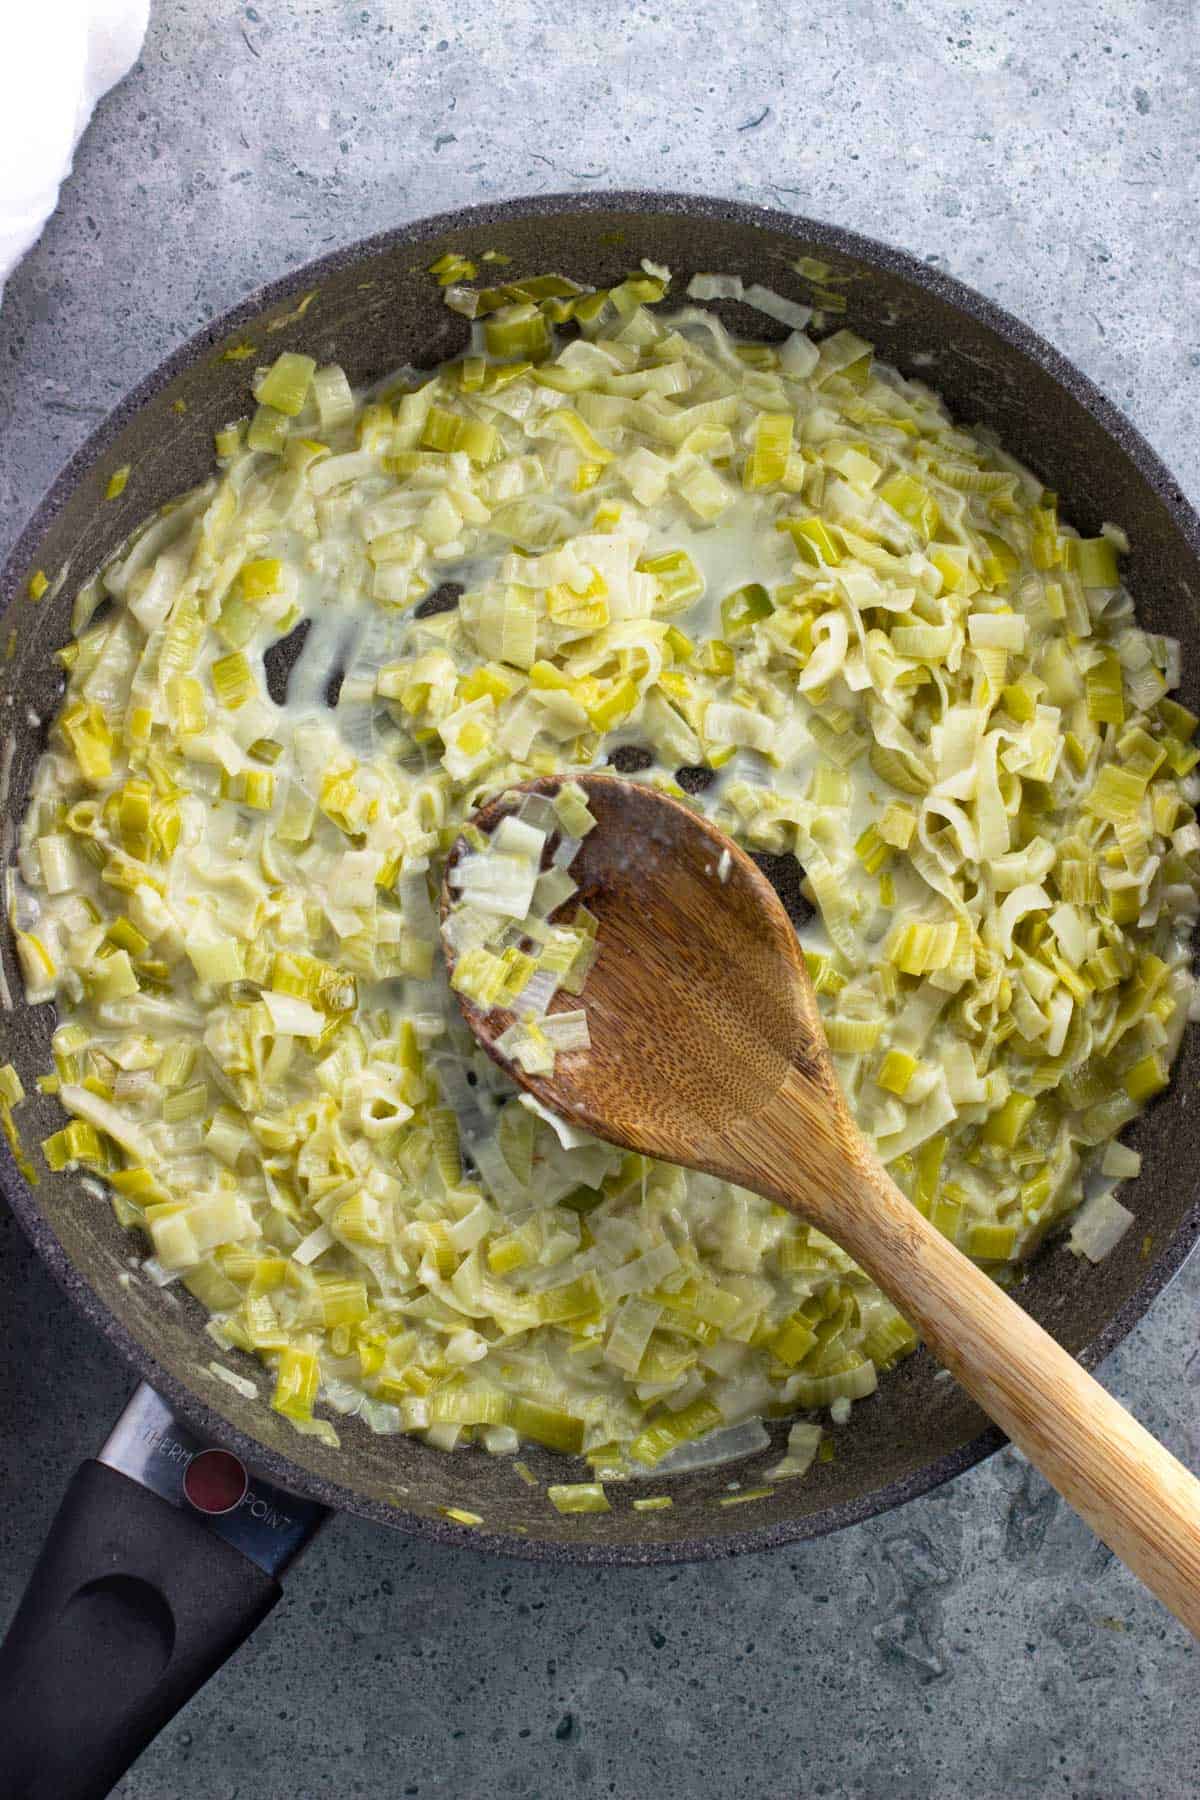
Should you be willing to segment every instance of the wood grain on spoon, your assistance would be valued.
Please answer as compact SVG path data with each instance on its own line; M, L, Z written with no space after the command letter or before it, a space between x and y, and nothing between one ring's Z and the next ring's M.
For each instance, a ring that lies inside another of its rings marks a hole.
M597 919L600 954L581 997L557 995L551 1011L585 1006L592 1048L558 1056L552 1076L529 1076L496 1053L495 1042L513 1018L458 999L479 1041L519 1084L564 1119L626 1149L714 1173L780 1202L837 1240L911 1321L925 1343L1117 1554L1195 1634L1200 1635L1200 1483L1004 1292L930 1225L895 1184L856 1128L835 1076L814 995L794 930L774 891L752 861L702 817L649 787L610 776L578 776L597 822L570 867L579 895ZM515 803L503 797L476 816L487 833ZM549 778L516 791L553 793L560 783Z

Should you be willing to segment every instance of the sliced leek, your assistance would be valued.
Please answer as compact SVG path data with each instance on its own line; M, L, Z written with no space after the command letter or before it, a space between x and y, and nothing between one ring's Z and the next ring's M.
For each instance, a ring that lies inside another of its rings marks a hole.
M211 1313L210 1334L268 1365L274 1406L300 1430L330 1434L328 1411L358 1412L370 1428L503 1455L524 1441L592 1461L593 1481L555 1484L549 1502L570 1513L605 1508L604 1481L698 1465L765 1413L849 1406L916 1343L912 1330L833 1243L746 1192L611 1149L526 1106L465 1033L439 959L436 901L445 854L478 804L535 775L561 779L463 857L450 919L459 992L512 1015L510 1053L529 1069L588 1052L587 973L601 947L570 870L592 818L571 775L633 750L640 778L686 794L752 853L798 859L815 916L802 933L831 1047L855 1116L917 1208L1000 1278L1095 1191L1138 1172L1115 1134L1166 1086L1193 991L1187 958L1200 878L1196 715L1177 701L1179 647L1139 627L1121 581L1119 532L1077 538L1037 479L844 331L807 336L807 307L728 277L697 277L693 298L744 299L792 329L780 345L737 344L709 312L660 313L667 272L651 267L597 293L445 251L433 273L474 334L460 361L355 395L342 370L287 351L257 376L247 418L220 431L215 476L133 537L78 599L66 694L30 794L12 922L29 999L58 1002L53 1074L40 1079L70 1116L42 1145L47 1167L105 1179L118 1217L155 1247L149 1279L181 1282ZM1117 1244L1131 1213L1110 1197L1078 1213L1072 1247L1094 1257ZM833 1444L803 1421L769 1480L799 1475ZM307 627L282 705L269 648ZM20 1081L0 1070L0 1120L14 1143Z

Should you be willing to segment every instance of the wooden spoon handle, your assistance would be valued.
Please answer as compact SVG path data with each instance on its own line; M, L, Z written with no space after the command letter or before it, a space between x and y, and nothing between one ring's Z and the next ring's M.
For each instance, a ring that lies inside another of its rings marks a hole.
M841 1167L826 1161L824 1190L814 1187L817 1165L810 1140L787 1171L778 1161L772 1171L774 1192L839 1242L891 1298L930 1349L1106 1543L1195 1636L1200 1637L1200 1482L1014 1301L921 1216L870 1153L841 1152ZM792 1113L808 1111L801 1100Z

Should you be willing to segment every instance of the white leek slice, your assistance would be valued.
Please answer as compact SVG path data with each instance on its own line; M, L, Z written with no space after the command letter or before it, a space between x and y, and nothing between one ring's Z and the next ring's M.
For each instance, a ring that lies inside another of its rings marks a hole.
M1101 1192L1086 1201L1075 1216L1067 1245L1075 1254L1084 1256L1093 1263L1101 1262L1121 1240L1134 1222L1134 1214L1125 1207L1109 1192Z

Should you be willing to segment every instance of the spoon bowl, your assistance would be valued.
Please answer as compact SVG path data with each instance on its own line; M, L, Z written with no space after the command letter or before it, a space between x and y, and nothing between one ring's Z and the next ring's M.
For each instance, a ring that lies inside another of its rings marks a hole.
M656 789L614 776L590 774L578 777L597 825L580 844L569 870L580 891L560 910L568 918L581 902L596 918L601 955L587 978L585 1001L591 1048L559 1055L552 1076L528 1075L495 1048L514 1015L504 1008L485 1011L460 995L459 1002L480 1043L527 1091L570 1123L629 1150L747 1181L749 1171L730 1157L731 1130L760 1110L792 1069L802 1070L827 1093L831 1109L842 1106L811 985L792 923L771 885L750 857L698 813ZM548 777L505 792L476 813L475 822L487 836L529 793L552 795L562 783ZM549 1010L571 1010L579 1001L560 991ZM447 862L447 881L466 843L460 838ZM636 1055L631 1056L630 1021L639 1021ZM443 887L443 918L450 901Z

